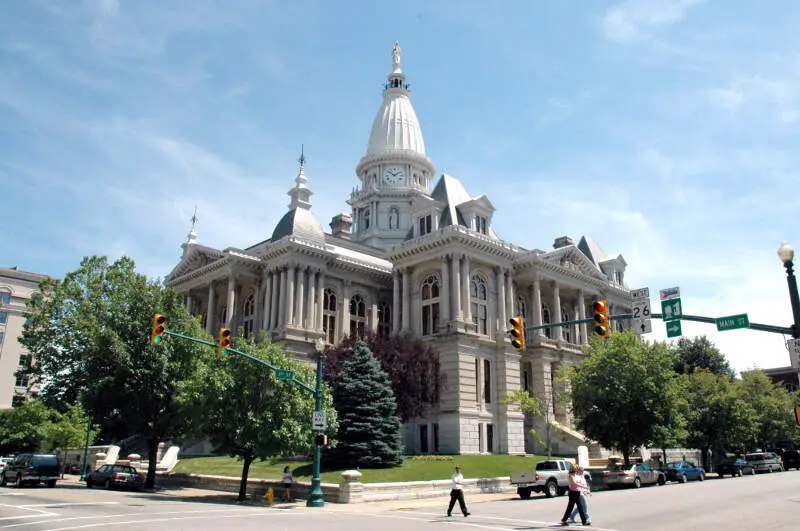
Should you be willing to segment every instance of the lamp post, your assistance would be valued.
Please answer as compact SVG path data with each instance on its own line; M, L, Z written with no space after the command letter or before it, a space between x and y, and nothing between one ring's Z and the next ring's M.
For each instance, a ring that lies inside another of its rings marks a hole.
M80 477L80 481L85 481L88 474L88 451L91 433L92 427L92 418L91 414L88 414L87 428L83 458L83 463L82 472Z
M321 457L322 447L315 442L313 466L312 488L307 501L307 507L324 507L324 501L320 478L321 466ZM322 412L322 386L323 364L323 351L325 346L325 342L322 338L318 338L315 343L315 348L317 357L316 374L315 399L315 412Z
M798 296L798 289L793 267L794 249L784 240L778 250L778 255L786 270L791 304L793 313L793 323L791 327L790 326L792 337L796 339L800 338L800 296Z

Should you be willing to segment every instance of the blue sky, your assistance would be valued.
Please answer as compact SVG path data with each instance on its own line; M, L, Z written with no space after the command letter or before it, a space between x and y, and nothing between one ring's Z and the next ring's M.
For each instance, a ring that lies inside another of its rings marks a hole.
M626 281L633 287L681 287L685 312L713 317L748 312L751 321L789 326L791 317L784 273L775 251L783 238L800 246L798 127L800 123L800 3L790 0L755 3L743 0L519 1L447 1L91 0L80 1L7 0L0 4L0 171L5 206L0 211L1 264L61 277L88 254L130 255L147 275L164 276L177 261L197 204L199 242L216 247L245 247L267 238L286 207L301 143L305 145L314 212L323 223L348 208L344 201L357 181L353 171L364 150L397 39L430 156L439 170L460 178L474 196L486 192L496 206L495 228L503 238L528 248L548 249L557 235L592 236L608 254L622 253L629 265ZM684 335L707 334L738 368L788 366L788 355L780 335L748 331L718 333L711 325L684 323ZM665 338L664 324L654 320L653 340Z

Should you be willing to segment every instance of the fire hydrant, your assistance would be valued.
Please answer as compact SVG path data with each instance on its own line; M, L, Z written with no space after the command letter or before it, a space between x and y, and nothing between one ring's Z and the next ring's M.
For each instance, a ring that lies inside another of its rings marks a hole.
M265 499L268 506L272 506L273 505L274 497L274 492L272 487L269 487L266 492L265 495Z

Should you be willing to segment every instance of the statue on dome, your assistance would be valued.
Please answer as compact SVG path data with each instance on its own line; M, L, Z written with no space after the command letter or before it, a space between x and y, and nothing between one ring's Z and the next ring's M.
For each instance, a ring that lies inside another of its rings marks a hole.
M396 41L394 45L393 52L393 69L396 71L400 69L401 65L401 49L398 41Z

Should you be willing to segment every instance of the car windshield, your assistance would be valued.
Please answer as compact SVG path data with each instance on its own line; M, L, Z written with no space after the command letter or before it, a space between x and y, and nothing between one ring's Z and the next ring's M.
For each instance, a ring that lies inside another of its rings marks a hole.
M536 468L537 471L542 470L559 470L559 467L557 462L548 462L547 461L543 462L537 463Z
M34 456L32 460L33 463L39 465L57 465L59 460L54 456Z
M672 463L668 463L667 467L672 468L681 468L683 463L681 462L670 462Z
M608 468L609 471L626 471L630 469L632 465L626 466L623 464L625 463L612 463Z

